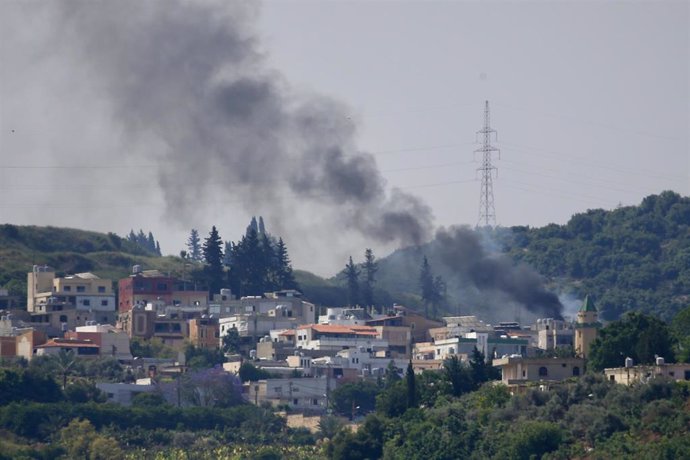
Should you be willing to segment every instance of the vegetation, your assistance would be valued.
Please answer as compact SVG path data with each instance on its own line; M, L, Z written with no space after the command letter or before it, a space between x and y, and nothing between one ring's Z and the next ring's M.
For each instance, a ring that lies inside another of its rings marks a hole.
M655 314L668 320L690 303L690 197L683 197L673 192L667 191L660 194L647 196L639 206L628 206L609 211L598 209L574 215L565 226L552 224L541 228L515 227L496 233L506 251L518 260L527 262L544 275L560 281L566 288L582 299L586 293L595 296L602 318L613 321L629 310Z

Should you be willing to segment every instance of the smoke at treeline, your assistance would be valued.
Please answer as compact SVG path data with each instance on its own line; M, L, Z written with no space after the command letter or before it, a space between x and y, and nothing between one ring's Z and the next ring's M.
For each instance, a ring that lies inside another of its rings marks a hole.
M436 241L440 248L439 255L440 261L450 270L453 275L469 281L482 292L495 292L500 294L509 301L515 302L532 312L545 317L561 318L562 306L557 296L545 289L543 280L539 274L526 265L517 265L509 258L502 255L492 254L483 246L478 233L466 227L452 227L437 231Z
M258 2L121 1L113 2L59 2L61 48L66 42L73 46L111 108L115 119L123 128L128 142L143 143L158 157L158 182L162 190L169 218L187 222L199 212L199 204L209 199L234 202L248 209L261 209L278 221L306 203L328 209L330 221L321 224L357 231L377 241L417 244L429 237L432 220L430 208L415 197L398 190L388 192L373 156L359 150L355 144L355 126L345 107L330 98L296 92L281 74L266 65L255 29Z

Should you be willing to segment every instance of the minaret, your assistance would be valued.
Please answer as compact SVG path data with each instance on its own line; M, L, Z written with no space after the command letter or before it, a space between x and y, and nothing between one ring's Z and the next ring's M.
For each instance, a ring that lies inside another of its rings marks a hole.
M592 300L587 295L583 304L577 314L577 321L575 325L575 352L577 356L587 358L592 342L597 338L598 329L602 326L598 321L598 312Z

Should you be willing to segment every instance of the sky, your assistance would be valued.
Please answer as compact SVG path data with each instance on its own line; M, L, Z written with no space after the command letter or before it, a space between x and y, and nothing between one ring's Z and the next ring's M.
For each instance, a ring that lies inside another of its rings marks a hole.
M638 203L647 195L669 189L690 196L690 3L682 1L654 2L272 1L28 2L0 1L0 222L27 225L55 225L127 234L130 229L154 232L165 253L177 255L192 227L204 235L216 224L224 240L238 240L253 215L263 215L268 230L285 238L295 267L330 276L369 247L380 257L400 246L428 240L439 226L477 224L480 193L476 131L482 128L485 101L489 100L492 127L497 131L494 186L496 222L502 226L563 224L575 213Z

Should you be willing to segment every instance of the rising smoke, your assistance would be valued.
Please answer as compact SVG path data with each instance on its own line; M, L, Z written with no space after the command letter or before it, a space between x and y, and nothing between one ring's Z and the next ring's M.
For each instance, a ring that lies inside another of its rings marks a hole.
M512 260L505 256L488 252L483 246L479 234L466 227L453 227L448 229L440 229L436 234L436 243L440 260L452 275L471 282L480 291L489 295L495 293L509 302L515 302L540 317L562 318L563 306L556 295L546 290L542 279L534 270L525 265L515 265Z
M66 42L75 48L113 107L113 113L131 141L146 142L158 163L158 182L162 190L168 218L172 221L192 222L204 208L199 204L217 193L219 184L223 194L242 204L249 213L260 212L278 221L297 205L320 205L334 222L328 225L354 230L378 241L417 245L430 236L432 217L430 208L416 198L398 190L388 191L373 156L358 150L354 141L356 128L344 106L326 97L296 93L279 73L267 67L253 28L257 14L255 2L122 1L112 2L62 2L59 15Z

